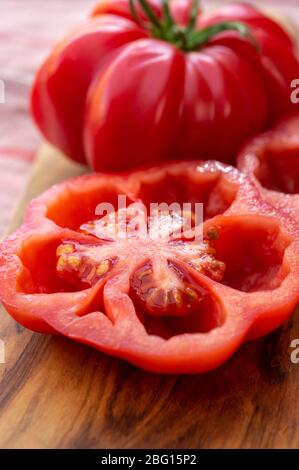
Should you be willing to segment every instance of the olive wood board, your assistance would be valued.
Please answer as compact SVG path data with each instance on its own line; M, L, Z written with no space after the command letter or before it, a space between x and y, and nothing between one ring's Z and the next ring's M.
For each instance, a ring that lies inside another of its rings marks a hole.
M287 324L264 338L247 343L223 366L209 373L191 376L159 375L145 372L121 360L109 357L92 349L59 336L46 336L34 333L18 325L2 308L0 316L0 337L5 343L5 363L0 365L0 448L185 448L299 448L299 365L292 364L290 358L290 341L299 337L299 314L295 314ZM25 206L30 200L57 181L86 172L86 168L70 162L50 146L44 146L41 151L34 167L31 180L8 231L10 232L20 225Z

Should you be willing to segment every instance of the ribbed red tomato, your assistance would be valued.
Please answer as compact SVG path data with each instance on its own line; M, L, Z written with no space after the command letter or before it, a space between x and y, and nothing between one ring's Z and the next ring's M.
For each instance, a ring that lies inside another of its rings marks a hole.
M252 7L245 4L232 4L210 15L203 15L196 10L196 1L184 0L166 1L163 8L161 0L134 0L135 14L131 13L128 0L108 0L99 4L90 19L76 29L57 46L38 72L32 92L32 113L37 124L46 138L73 159L80 162L88 161L94 169L112 171L125 169L160 160L211 158L223 161L233 161L240 145L249 137L262 130L294 106L290 99L290 82L299 76L299 69L294 42L280 26Z

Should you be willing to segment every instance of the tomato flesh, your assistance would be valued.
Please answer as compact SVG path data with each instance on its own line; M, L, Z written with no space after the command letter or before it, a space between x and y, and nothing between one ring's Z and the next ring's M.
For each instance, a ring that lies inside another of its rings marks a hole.
M182 259L192 268L207 275L213 279L221 282L225 269L225 264L215 259L215 250L212 245L216 237L214 229L210 229L204 241L196 244L188 242L182 236L180 241L176 236L185 226L188 221L194 225L194 212L174 213L168 213L156 210L150 216L146 217L146 207L140 203L133 203L125 209L110 213L104 217L81 225L80 230L84 233L93 236L100 241L94 245L90 244L86 245L66 241L57 248L57 272L60 277L71 283L80 287L94 285L104 278L117 264L123 253L131 252L135 256L144 248L151 256L151 261L147 261L135 270L130 279L131 290L133 297L142 307L148 313L159 316L166 315L180 316L189 314L197 309L204 296L188 272L176 263L174 259ZM146 233L140 231L140 225L133 220L136 215L141 215L145 225ZM157 241L162 234L164 238L171 235L170 239L162 243ZM119 252L119 256L112 255Z

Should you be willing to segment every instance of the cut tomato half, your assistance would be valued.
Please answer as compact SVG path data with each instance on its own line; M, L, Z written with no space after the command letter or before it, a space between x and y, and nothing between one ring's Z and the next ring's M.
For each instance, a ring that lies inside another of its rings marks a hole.
M238 157L238 168L252 178L259 187L263 198L269 201L281 210L289 214L299 222L299 115L294 115L285 118L273 129L265 133L260 134L246 144L241 151Z
M20 323L36 331L61 334L107 353L127 360L146 370L167 373L195 373L207 371L221 364L232 355L244 340L268 333L282 323L292 312L299 300L297 279L299 274L298 227L294 220L261 198L255 183L234 168L215 162L182 162L116 175L95 174L76 178L55 186L33 201L28 207L22 227L2 244L0 252L0 296L9 313ZM198 218L198 202L203 204Z

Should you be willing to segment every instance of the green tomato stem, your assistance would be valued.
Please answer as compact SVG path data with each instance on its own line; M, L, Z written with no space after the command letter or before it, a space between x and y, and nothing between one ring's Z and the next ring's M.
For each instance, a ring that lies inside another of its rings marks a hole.
M128 0L131 13L133 18L141 25L142 23L141 19L138 15L136 8L136 3L138 1L148 20L145 25L149 30L153 37L167 41L172 43L185 52L189 52L199 50L217 35L225 31L237 31L243 37L249 40L258 51L259 46L249 26L241 22L233 21L221 22L207 27L200 30L196 30L196 24L199 10L200 0L193 0L189 21L187 27L182 27L176 24L171 13L169 5L169 0L161 0L162 4L162 18L158 18L147 0Z
M193 0L193 3L190 16L189 22L187 28L187 32L193 31L195 29L198 13L200 0Z
M259 46L249 27L245 24L240 22L222 22L203 29L197 32L191 36L188 46L190 50L198 49L204 46L208 42L216 35L226 31L236 31L243 37L250 40L256 49L258 50Z

